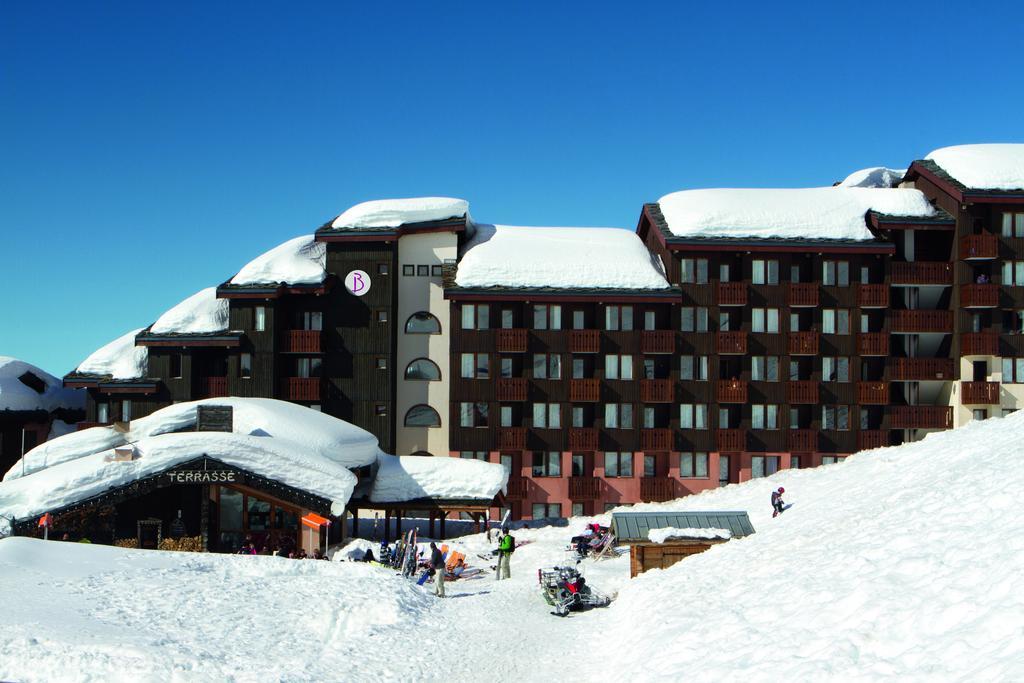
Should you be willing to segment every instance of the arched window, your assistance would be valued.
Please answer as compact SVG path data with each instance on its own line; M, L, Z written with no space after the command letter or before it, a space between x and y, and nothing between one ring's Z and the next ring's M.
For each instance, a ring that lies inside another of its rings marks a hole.
M434 362L426 358L418 358L409 363L405 371L405 380L431 381L441 381L441 374L439 368Z
M410 408L405 417L404 425L407 427L441 427L441 422L440 417L436 410L425 404L420 404Z
M405 332L409 334L441 334L441 326L439 320L429 312L421 311L410 316L406 323Z

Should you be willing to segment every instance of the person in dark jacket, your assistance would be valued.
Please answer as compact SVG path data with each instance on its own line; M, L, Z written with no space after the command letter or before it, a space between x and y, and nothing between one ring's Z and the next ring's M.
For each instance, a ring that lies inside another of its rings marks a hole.
M445 580L445 562L443 554L433 541L430 544L431 553L430 558L430 565L434 575L435 595L442 598L445 597L445 590L444 586Z
M774 509L773 518L785 511L785 505L782 499L782 496L785 491L784 487L780 487L771 494L771 502Z

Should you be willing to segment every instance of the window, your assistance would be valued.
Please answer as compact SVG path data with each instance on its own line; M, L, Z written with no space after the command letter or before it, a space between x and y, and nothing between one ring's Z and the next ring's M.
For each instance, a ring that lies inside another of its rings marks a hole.
M779 333L779 309L775 308L754 308L752 311L752 323L751 328L752 332Z
M561 355L557 354L533 354L533 379L561 379L562 375L561 370Z
M389 264L385 263L378 263L377 268L377 273L380 275L389 275Z
M489 461L488 460L488 455L487 451L460 451L460 459L468 459L477 460L485 462Z
M681 330L685 332L708 332L708 309L703 307L681 307Z
M376 313L376 319L378 323L388 323L388 315L387 311L383 310L377 310Z
M571 426L575 428L582 428L586 426L585 421L585 409L581 406L573 406L571 409Z
M99 402L96 404L97 412L97 422L106 424L110 422L109 415L109 403L105 402Z
M414 313L410 316L405 325L405 332L408 334L441 334L441 326L439 321L435 316L428 312L424 311Z
M751 477L754 478L769 476L776 473L779 469L779 464L780 458L777 456L752 456L751 461Z
M431 265L431 277L441 277L443 273L442 265Z
M256 306L254 310L254 331L265 331L266 327L266 306Z
M535 428L548 429L557 429L561 428L560 412L560 404L556 403L533 403L533 425Z
M501 427L510 427L515 426L513 423L513 407L504 405L499 407L499 423Z
M424 277L428 277L430 273L430 269L429 265L417 265L416 270L417 276Z
M534 305L533 327L537 330L544 330L548 329L557 330L561 329L561 305Z
M510 309L502 309L500 313L500 325L501 329L512 329L514 326L514 312Z
M849 358L843 357L822 357L822 382L850 382Z
M170 375L171 378L182 378L182 353L173 353L169 355Z
M1004 213L1002 217L1002 237L1024 237L1024 213Z
M572 329L579 330L585 329L585 315L584 311L580 310L574 310L572 313Z
M460 402L460 427L488 427L488 404L485 402Z
M1009 333L1014 334L1024 333L1024 310L1008 310L1004 312L1003 328Z
M321 376L322 360L320 357L311 357L307 358L295 358L295 367L296 377L303 378L316 378Z
M753 356L751 359L751 381L769 381L774 382L779 381L779 358L776 356Z
M680 454L680 472L679 476L682 478L708 478L708 454L700 452L695 453L685 452Z
M626 403L619 404L615 403L605 404L605 412L604 427L607 429L633 429L633 405Z
M605 380L633 380L633 359L632 355L605 355Z
M441 373L439 368L432 360L425 358L420 358L412 360L405 370L404 376L406 380L415 381L441 381Z
M387 370L387 361L386 357L377 357L375 360L375 368L379 370Z
M719 278L720 282L730 282L730 264L726 263L721 263L719 266Z
M988 417L988 413L987 409L972 409L972 419L976 421L986 420Z
M871 283L871 272L870 267L866 266L861 266L861 283L867 284Z
M1002 284L1008 286L1024 286L1024 261L1004 261L1002 265Z
M799 455L790 455L790 469L800 469L801 464Z
M764 284L775 285L779 283L779 262L776 260L764 260L756 259L753 261L752 278L752 284Z
M605 472L605 477L610 478L627 478L633 476L632 467L633 454L630 452L605 452L604 456Z
M681 269L680 282L686 284L707 284L708 280L708 263L707 259L699 259L685 258L681 260Z
M656 319L656 315L655 311L644 311L644 330L653 330L657 329Z
M128 399L124 399L121 403L121 421L127 422L132 419L132 402Z
M605 312L606 314L605 329L612 331L620 330L627 331L633 330L633 310L632 306L606 306Z
M374 408L375 410L375 416L380 417L387 417L387 409L386 404L375 404Z
M240 353L239 372L239 376L243 378L251 378L252 372L252 354L247 352Z
M1024 383L1024 358L1002 358L1002 373L1001 382L1005 384L1016 383Z
M407 264L402 266L402 274L407 277L415 275L415 266Z
M473 305L475 304L463 304L461 309L462 329L487 329L489 326L489 305L485 304Z
M679 429L689 429L704 430L708 429L707 408L707 404L680 404Z
M682 356L680 366L680 380L708 381L709 356Z
M309 331L321 331L323 326L323 313L319 311L298 311L293 314L292 319L294 326L298 329Z
M500 377L506 378L510 378L514 376L513 371L513 358L500 358Z
M718 331L730 331L730 313L722 309L719 314L719 320Z
M848 431L850 429L849 422L849 406L842 405L834 406L826 405L822 407L822 428L828 430Z
M801 267L797 264L792 264L790 270L790 281L793 283L801 283Z
M571 516L576 517L582 516L585 514L584 503L571 503Z
M463 353L461 356L461 377L467 379L486 379L490 377L489 368L489 355L485 353Z
M751 407L751 423L752 429L765 430L774 430L778 429L778 406L769 404L768 405L754 404Z
M849 311L846 309L822 309L822 332L826 334L850 334L849 321Z
M726 455L719 455L718 461L719 465L718 480L720 487L730 484L731 470L730 456Z
M560 458L561 454L557 451L543 452L538 452L534 451L532 455L532 476L537 477L561 477Z
M821 460L821 464L824 465L836 464L845 460L845 456L822 456Z
M849 263L845 261L829 261L827 260L823 262L823 284L827 286L849 286Z
M428 405L422 404L411 407L405 416L404 425L407 427L441 427L441 422L440 417L436 410Z
M532 506L532 519L556 519L561 518L561 504L553 503L549 504L539 503L534 503Z

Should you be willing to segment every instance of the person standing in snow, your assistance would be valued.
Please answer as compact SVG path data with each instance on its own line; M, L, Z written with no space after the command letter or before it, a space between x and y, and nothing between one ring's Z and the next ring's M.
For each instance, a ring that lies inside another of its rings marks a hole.
M499 542L498 551L498 561L497 576L496 580L510 579L510 557L515 547L515 541L506 527L503 531L503 534Z
M784 487L780 487L771 494L771 502L774 509L773 517L776 517L785 510L785 505L782 499L782 495L785 491Z
M430 560L430 566L434 573L435 585L435 595L442 598L446 597L444 588L445 578L445 562L443 554L433 541L430 544L431 553Z

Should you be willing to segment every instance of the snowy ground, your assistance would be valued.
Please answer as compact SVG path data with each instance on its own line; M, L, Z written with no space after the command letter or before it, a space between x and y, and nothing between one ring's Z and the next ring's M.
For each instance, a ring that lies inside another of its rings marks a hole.
M531 541L512 556L512 581L475 580L448 584L449 598L442 601L386 570L359 564L134 551L17 539L0 540L0 680L110 679L367 680L709 680L1018 680L1024 677L1024 530L1018 503L1024 472L1013 466L1024 444L1024 413L977 423L903 447L862 453L836 466L789 472L650 508L749 510L756 533L715 547L667 569L628 579L628 557L584 565L590 584L618 595L611 607L560 619L550 615L536 588L536 569L564 560L565 542L586 520L573 520L570 526L515 531L519 541ZM779 518L771 519L769 492L781 483L794 507ZM480 534L455 543L476 564L490 546Z

